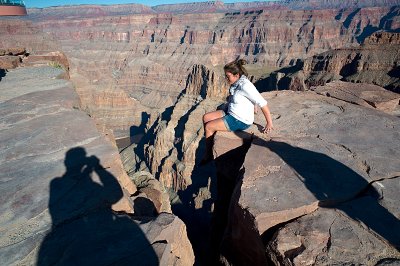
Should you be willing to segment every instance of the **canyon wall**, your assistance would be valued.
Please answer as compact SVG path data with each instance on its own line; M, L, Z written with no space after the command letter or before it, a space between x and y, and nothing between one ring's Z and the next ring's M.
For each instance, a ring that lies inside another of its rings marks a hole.
M376 32L366 38L361 46L353 48L344 48L328 51L297 62L296 66L278 70L265 79L257 81L261 84L257 87L261 87L264 84L268 84L271 90L287 89L296 90L306 90L319 85L323 85L334 80L351 81L349 82L374 84L395 92L400 92L399 75L399 67L397 62L399 61L400 33Z
M59 7L57 6L45 8L31 8L28 10L30 15L36 19L51 17L73 18L82 17L111 16L121 16L134 14L169 13L179 14L180 13L222 13L243 11L259 9L264 9L275 10L282 9L299 10L332 9L360 8L371 7L386 7L399 5L399 0L323 0L307 0L265 1L226 3L218 0L217 1L199 2L175 4L164 4L153 6L148 6L140 4L97 5L84 5L74 6L74 5Z
M360 8L349 3L341 9L321 9L297 10L289 6L297 3L314 5L311 1L289 1L279 4L288 6L283 8L263 7L256 3L250 4L222 5L228 10L221 12L214 8L205 13L197 14L190 7L177 12L162 8L173 8L180 10L179 5L158 6L151 9L134 5L127 8L125 16L119 13L124 6L108 7L84 6L80 7L62 7L34 10L28 19L34 21L34 25L59 43L69 60L71 77L81 98L84 108L103 124L104 128L114 129L117 137L128 137L130 126L141 124L141 113L148 113L154 121L166 108L174 105L179 96L184 90L193 65L200 64L217 70L215 75L222 75L221 66L239 56L245 58L253 65L255 80L267 74L271 70L296 63L298 59L304 59L328 50L346 47L357 47L360 41L374 31L398 29L398 8L388 6L368 7ZM203 5L221 6L222 2L196 3L196 9ZM75 9L78 16L71 17ZM387 2L392 6L398 2ZM65 19L62 13L65 9Z

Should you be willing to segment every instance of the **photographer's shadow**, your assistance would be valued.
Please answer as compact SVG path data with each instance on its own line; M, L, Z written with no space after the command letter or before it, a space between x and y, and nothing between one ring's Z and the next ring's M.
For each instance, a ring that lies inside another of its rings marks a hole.
M101 166L99 159L95 156L87 157L85 149L80 146L69 150L66 154L65 160L66 172L63 176L54 178L50 184L49 212L52 218L52 230L44 239L39 252L38 265L108 265L112 264L123 265L158 265L158 258L152 246L136 223L126 215L118 214L112 211L111 206L123 197L122 189L114 176Z

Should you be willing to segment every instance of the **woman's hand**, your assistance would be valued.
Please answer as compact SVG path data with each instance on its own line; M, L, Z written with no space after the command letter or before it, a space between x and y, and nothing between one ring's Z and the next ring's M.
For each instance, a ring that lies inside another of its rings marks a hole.
M269 124L268 124L263 128L262 133L267 133L265 134L272 133L270 132L274 129L273 125Z
M264 105L266 106L261 107L261 109L265 117L266 121L266 126L263 128L262 133L269 133L274 129L272 121L272 118L269 110L268 105Z

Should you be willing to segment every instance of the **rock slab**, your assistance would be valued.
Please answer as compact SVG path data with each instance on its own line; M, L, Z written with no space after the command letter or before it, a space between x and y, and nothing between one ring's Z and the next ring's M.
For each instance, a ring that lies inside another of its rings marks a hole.
M253 138L247 153L243 154L244 161L239 172L227 173L237 179L228 211L228 220L222 245L223 256L227 262L241 265L263 265L271 260L280 265L317 265L353 263L376 264L386 260L393 261L400 261L400 215L398 207L398 198L393 191L399 189L400 167L400 138L399 134L400 124L398 117L370 108L359 106L311 92L285 92L268 92L264 96L269 102L276 130L269 135L262 135L259 130L265 122L263 117L259 115L249 132L242 132L244 139ZM231 138L218 133L215 140L214 154L216 158L217 171L227 172L224 164L218 158L226 155L224 148L227 143L232 143ZM233 135L237 138L239 134L227 133Z

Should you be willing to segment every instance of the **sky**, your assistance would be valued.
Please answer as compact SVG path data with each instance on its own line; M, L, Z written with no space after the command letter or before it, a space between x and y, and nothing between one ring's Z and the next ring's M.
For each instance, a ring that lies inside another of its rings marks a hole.
M207 2L207 0L148 0L108 0L110 1L104 0L51 0L53 1L45 0L24 0L26 7L31 8L36 7L40 8L52 6L72 5L87 4L119 4L133 3L142 4L149 6L154 6L164 4L186 3L201 2ZM224 0L223 3L246 2L254 2L258 0ZM265 0L270 1L272 0Z

